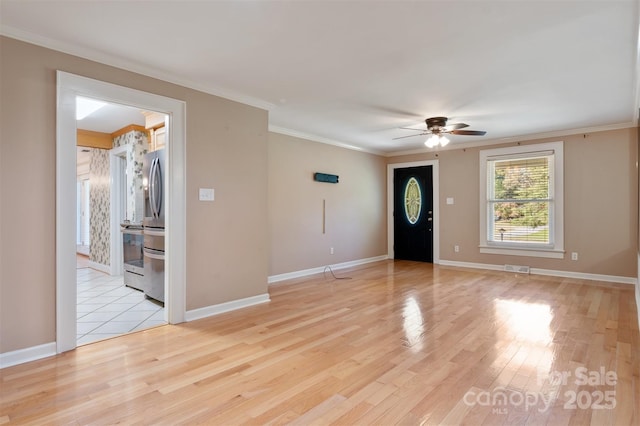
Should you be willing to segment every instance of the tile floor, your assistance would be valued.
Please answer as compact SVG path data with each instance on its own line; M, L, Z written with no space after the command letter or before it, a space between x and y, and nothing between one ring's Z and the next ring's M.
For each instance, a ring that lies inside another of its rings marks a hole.
M161 304L145 298L144 293L134 289L124 286L122 276L113 276L88 268L78 268L77 273L77 345L82 345L131 332L166 324L164 320L164 310Z

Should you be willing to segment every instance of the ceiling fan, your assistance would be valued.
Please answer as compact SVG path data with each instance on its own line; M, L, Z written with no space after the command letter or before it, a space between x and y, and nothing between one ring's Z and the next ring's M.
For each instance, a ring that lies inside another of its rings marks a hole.
M394 138L393 140L424 135L432 135L425 143L426 146L430 148L439 145L444 146L448 144L449 140L443 135L446 134L462 135L481 136L485 135L487 131L467 130L459 130L470 126L464 123L447 124L448 117L432 117L425 120L428 129L420 129L401 127L401 129L420 131L421 133Z

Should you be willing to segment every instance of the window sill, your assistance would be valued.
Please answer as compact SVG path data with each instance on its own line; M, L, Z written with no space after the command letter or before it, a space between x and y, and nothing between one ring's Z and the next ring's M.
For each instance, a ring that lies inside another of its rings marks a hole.
M480 253L491 254L497 254L519 256L536 257L545 258L564 259L565 250L563 250L532 248L510 248L504 247L484 246L480 246Z

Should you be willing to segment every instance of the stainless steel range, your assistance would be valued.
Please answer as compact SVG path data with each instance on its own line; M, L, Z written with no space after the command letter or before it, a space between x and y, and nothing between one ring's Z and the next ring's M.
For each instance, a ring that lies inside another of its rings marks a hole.
M142 224L128 223L121 224L121 230L123 238L123 257L124 267L123 280L125 285L138 290L143 290L144 268L144 257L143 253L144 241L143 228Z

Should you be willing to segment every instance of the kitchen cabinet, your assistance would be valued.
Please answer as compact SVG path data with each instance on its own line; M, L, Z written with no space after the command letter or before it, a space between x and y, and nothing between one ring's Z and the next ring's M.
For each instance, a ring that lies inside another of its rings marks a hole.
M166 138L165 115L160 113L145 111L143 113L145 117L145 127L149 133L149 151L155 151L164 148L166 144Z
M166 127L164 126L153 129L153 128L149 130L150 134L150 151L155 151L161 149L165 147L166 135Z

